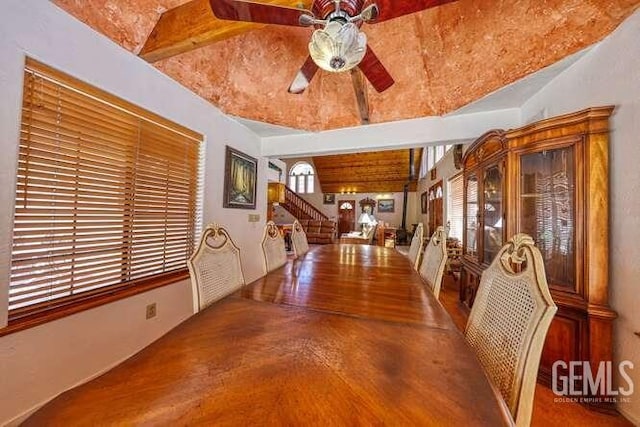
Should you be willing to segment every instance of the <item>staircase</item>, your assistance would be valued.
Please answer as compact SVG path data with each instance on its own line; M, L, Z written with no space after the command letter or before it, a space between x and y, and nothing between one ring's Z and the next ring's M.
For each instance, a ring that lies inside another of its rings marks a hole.
M324 221L330 219L304 199L299 196L293 191L289 187L285 186L285 202L280 204L284 208L295 217L298 219L304 219Z

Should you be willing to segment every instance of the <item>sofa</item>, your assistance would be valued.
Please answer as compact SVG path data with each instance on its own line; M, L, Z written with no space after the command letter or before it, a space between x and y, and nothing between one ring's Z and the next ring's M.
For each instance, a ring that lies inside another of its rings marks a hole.
M335 221L326 220L322 221L316 220L298 220L306 233L308 243L317 244L328 244L335 243L337 236L337 229Z

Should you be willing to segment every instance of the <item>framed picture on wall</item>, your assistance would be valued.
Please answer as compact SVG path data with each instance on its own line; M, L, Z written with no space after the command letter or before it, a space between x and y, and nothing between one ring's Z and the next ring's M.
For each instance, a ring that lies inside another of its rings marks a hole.
M437 179L437 169L435 167L430 170L430 179L433 180Z
M331 193L324 193L323 196L323 204L335 204L335 194Z
M395 210L395 200L393 199L382 199L378 200L378 212L381 213L393 213Z
M255 209L256 203L257 160L256 159L226 145L225 175L224 180L223 207L228 208L251 209Z
M428 206L428 192L426 191L421 194L421 213L423 214L427 214Z

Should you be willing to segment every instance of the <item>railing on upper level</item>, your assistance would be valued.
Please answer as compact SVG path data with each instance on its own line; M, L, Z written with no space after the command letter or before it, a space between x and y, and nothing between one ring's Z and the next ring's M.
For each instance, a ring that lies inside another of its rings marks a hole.
M325 220L330 219L311 204L301 197L288 187L285 186L285 202L280 204L295 217L298 219Z

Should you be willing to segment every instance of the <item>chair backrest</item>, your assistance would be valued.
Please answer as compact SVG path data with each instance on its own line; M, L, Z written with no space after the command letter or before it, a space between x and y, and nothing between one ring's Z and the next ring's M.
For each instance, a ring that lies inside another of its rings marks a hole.
M440 225L433 234L424 251L422 262L419 271L420 275L432 291L436 298L438 298L441 286L442 279L447 258L446 245L446 237L444 228Z
M303 255L309 251L309 247L307 239L306 234L298 220L295 220L292 227L291 236L291 242L293 247L294 253L296 258Z
M423 224L419 223L416 228L413 236L411 242L410 248L408 253L408 257L410 261L413 265L415 270L418 270L420 265L420 257L422 250L424 240L423 233Z
M287 259L284 239L276 225L273 221L268 221L265 227L262 242L262 247L264 255L266 273L270 272L284 265Z
M375 224L369 225L364 227L362 231L362 237L368 241L366 242L370 245L372 244L376 234L377 227L377 223L373 223Z
M548 329L557 308L552 299L546 279L543 260L531 237L525 234L517 234L503 247L483 274L470 315L465 333L468 342L475 351L488 376L500 392L509 408L517 426L528 426L530 422L536 381L542 349Z
M240 259L240 251L224 228L216 224L206 226L197 249L187 262L191 278L193 294L193 302L194 312L198 312L214 302L235 291L245 284Z

